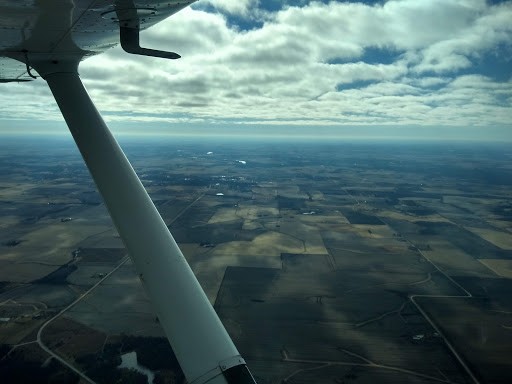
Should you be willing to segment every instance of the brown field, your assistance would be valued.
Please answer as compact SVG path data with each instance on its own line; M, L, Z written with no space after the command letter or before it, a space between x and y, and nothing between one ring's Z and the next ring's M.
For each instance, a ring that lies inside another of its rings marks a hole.
M73 361L78 357L90 354L96 354L101 350L105 342L106 335L105 334L83 325L67 317L60 317L51 323L44 331L42 335L42 341L61 356L65 356Z

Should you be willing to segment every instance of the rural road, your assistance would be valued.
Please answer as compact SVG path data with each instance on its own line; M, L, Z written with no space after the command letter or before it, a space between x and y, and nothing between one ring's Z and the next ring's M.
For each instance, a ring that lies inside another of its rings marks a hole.
M82 294L74 301L58 313L43 324L39 329L37 335L37 342L40 347L54 358L78 375L87 382L92 384L96 384L92 379L87 376L82 372L73 366L54 352L47 346L43 343L41 335L44 329L51 323L77 304L82 300L94 290L104 281L109 277L122 266L125 262L129 260L128 256L125 256L117 266L102 278L88 290Z

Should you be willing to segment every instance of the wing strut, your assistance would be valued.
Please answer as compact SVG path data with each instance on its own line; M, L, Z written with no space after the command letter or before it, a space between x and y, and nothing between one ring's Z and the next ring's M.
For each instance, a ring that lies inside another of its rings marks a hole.
M225 329L153 203L129 162L92 102L77 73L77 64L73 63L62 69L53 68L49 62L35 67L48 84L90 172L103 198L115 225L131 257L188 382L194 384L256 383Z

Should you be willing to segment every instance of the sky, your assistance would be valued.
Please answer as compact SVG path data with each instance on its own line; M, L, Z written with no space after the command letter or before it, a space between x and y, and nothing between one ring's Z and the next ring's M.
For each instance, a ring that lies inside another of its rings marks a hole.
M203 135L213 134L381 137L472 138L478 140L512 140L512 1L455 0L321 1L233 0L201 0L142 33L142 46L179 52L183 58L174 61L130 55L118 47L84 61L80 67L80 75L102 115L115 132L138 134L180 134ZM65 128L62 117L44 81L40 79L32 83L0 84L0 132L62 132Z

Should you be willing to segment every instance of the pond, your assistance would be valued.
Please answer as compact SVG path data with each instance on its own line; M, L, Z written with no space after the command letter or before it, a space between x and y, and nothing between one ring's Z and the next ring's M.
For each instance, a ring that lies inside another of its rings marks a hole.
M138 364L137 359L137 353L134 351L121 355L121 364L117 368L124 368L133 369L147 376L149 384L153 384L154 374L152 371Z

